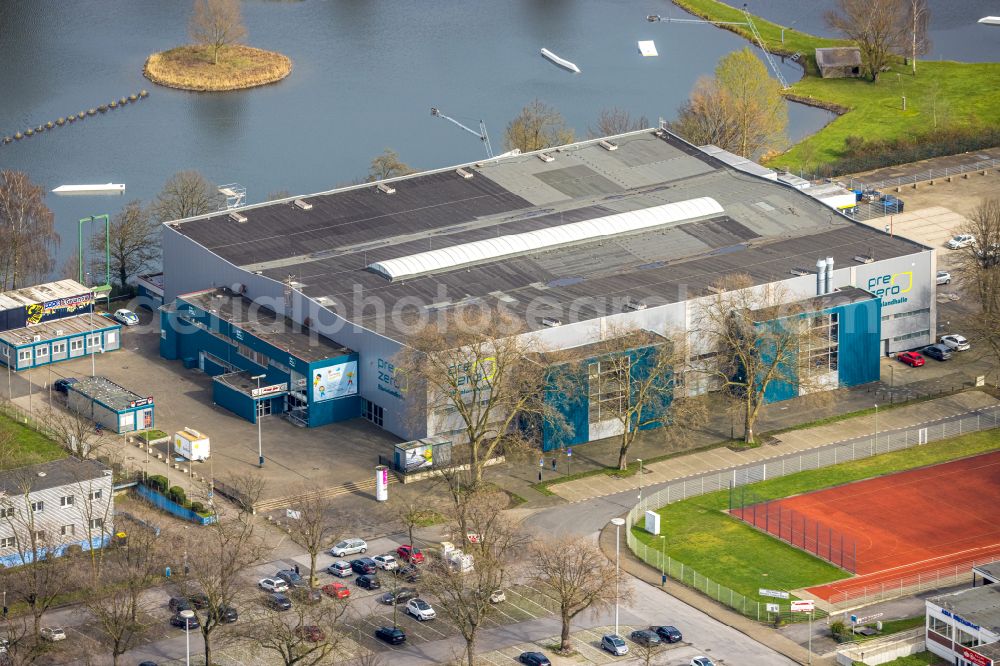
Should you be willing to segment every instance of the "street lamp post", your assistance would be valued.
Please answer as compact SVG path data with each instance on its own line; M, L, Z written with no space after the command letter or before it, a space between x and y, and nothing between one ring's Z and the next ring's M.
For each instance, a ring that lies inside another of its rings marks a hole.
M615 588L615 634L617 637L619 630L619 605L620 583L620 527L625 524L625 520L621 518L613 518L611 522L616 526L616 557L615 561L616 565Z
M185 624L186 646L186 666L190 666L190 618L185 616Z
M264 464L264 458L262 452L261 415L257 395L254 399L255 415L255 419L257 423L258 437L258 451L259 461L258 465L261 469ZM265 373L251 377L251 379L256 380L258 392L261 387L260 380L266 377Z
M661 564L661 586L665 585L666 578L665 571L665 535L661 534L659 537L661 545L661 556L660 560Z
M638 458L637 461L639 465L638 476L639 474L638 502L642 500L642 484L643 462L641 458Z
M878 425L878 404L874 404L875 412L875 417L874 438L874 448L877 449Z

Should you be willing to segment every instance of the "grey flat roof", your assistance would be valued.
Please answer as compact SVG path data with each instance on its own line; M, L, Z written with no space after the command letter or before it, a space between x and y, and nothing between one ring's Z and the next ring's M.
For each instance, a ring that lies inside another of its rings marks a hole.
M242 329L254 336L308 363L351 354L352 350L313 332L306 330L285 316L276 314L272 310L255 305L251 300L226 288L218 288L181 295L181 299Z
M26 483L30 488L30 492L34 492L103 477L110 469L95 460L83 460L70 456L53 461L8 470L0 471L0 491L10 495L21 494Z
M116 411L122 411L129 408L131 402L142 400L149 396L141 396L119 385L104 377L98 376L82 378L67 387L73 391L79 393Z
M1000 561L990 563L973 567L973 571L980 572L980 576L984 574L995 580L1000 580Z
M12 308L58 300L65 298L93 293L91 289L71 279L62 280L9 291L0 293L0 311Z
M0 332L0 340L14 346L29 345L69 336L121 327L119 323L101 315L95 315L85 314L53 320L30 326ZM39 340L35 341L34 336L39 336Z
M940 607L947 609L964 619L1000 635L1000 585L992 584L970 588L947 594L932 597L928 600Z
M462 167L474 177L466 179L449 169L392 180L396 194L383 194L370 185L301 197L314 206L305 212L288 200L239 209L248 221L234 222L226 212L170 223L170 227L239 266L282 282L291 274L296 289L361 325L371 325L374 312L351 312L355 287L382 299L388 310L405 298L417 298L431 311L475 300L494 300L520 312L538 295L565 306L580 297L631 297L653 306L699 296L710 283L728 274L745 271L759 284L791 277L793 269L814 270L817 259L833 256L839 266L852 265L854 256L871 254L879 260L927 250L922 246L853 222L798 190L738 171L668 133L645 131L612 137L619 148L612 152L591 141L545 151L555 159L547 163L532 153ZM365 268L375 262L475 241L702 197L711 196L723 206L724 214L644 231L390 282Z

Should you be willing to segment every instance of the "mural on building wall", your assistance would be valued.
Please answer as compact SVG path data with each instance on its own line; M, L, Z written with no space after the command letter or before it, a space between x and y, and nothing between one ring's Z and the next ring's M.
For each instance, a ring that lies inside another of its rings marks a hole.
M352 361L347 363L331 366L313 371L312 384L312 400L316 402L357 394L357 361Z
M26 322L29 326L34 325L73 314L82 314L88 311L94 300L92 293L91 293L40 303L26 305Z

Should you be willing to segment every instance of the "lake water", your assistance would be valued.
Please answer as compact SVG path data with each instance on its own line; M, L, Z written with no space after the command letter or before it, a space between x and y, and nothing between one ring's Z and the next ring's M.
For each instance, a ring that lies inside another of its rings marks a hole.
M118 211L127 199L151 200L173 172L195 168L215 183L237 182L247 187L247 202L259 202L275 191L316 192L365 176L371 158L390 146L415 168L433 168L480 158L485 155L477 138L430 114L433 105L473 128L482 117L499 153L505 124L536 96L559 110L581 137L603 109L614 105L650 119L671 118L699 76L710 73L719 57L746 44L740 37L712 27L646 23L646 14L681 13L665 1L585 0L366 0L244 1L243 8L250 44L288 54L296 65L291 77L277 84L248 91L212 94L189 93L155 86L140 74L146 55L186 42L190 1L148 0L6 0L0 4L0 134L5 136L148 88L149 99L0 148L0 167L23 170L48 190L62 184L118 182L127 184L125 197L47 197L64 240L59 261L72 251L79 217ZM789 133L794 140L820 128L831 116L825 111L791 104ZM823 2L772 1L753 8L757 11L811 15ZM538 56L544 46L578 64L584 73L572 76ZM635 44L638 39L655 39L660 57L642 59ZM783 65L790 80L801 76L797 65ZM798 25L813 27L804 16Z

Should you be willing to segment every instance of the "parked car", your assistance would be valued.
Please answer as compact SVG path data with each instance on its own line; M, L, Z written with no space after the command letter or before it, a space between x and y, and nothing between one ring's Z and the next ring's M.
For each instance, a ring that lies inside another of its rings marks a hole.
M436 617L436 613L431 604L420 598L414 598L407 601L406 612L418 620L423 621L434 619Z
M351 566L353 571L358 574L373 574L377 572L377 567L373 559L369 558L361 558L350 561Z
M951 351L945 344L934 344L923 348L921 351L922 355L933 358L939 361L944 361L948 360L953 356Z
M350 595L350 591L348 587L342 583L335 582L325 585L321 588L324 593L336 599L347 599Z
M379 599L380 602L387 605L402 604L414 599L418 596L418 592L414 589L404 587L394 591L389 591L381 595Z
M348 577L352 575L352 567L349 562L342 560L338 560L327 567L327 572L332 575L339 577Z
M41 637L46 640L53 642L64 640L67 638L65 631L59 627L43 627L40 632Z
M524 652L519 655L518 660L521 663L530 666L551 666L551 662L543 653L537 652Z
M399 568L399 563L393 555L387 554L383 554L372 558L378 568L387 571L391 571Z
M365 553L367 550L367 544L364 540L356 538L342 540L334 545L329 552L333 557L341 557L352 554L359 553Z
M954 351L964 351L970 349L970 344L964 336L957 334L950 334L941 337L939 340L940 343L945 345L950 349Z
M371 574L367 574L356 577L355 583L362 588L372 590L378 589L382 586L376 576Z
M896 359L912 367L919 367L924 365L925 361L919 352L908 351L897 354Z
M295 570L279 570L274 576L274 578L279 578L287 583L291 587L304 587L307 585L307 581L299 574L294 571Z
M220 605L217 609L211 610L209 614L213 619L217 618L219 622L228 624L236 622L239 616L236 607L229 605Z
M659 645L662 642L659 636L655 631L647 630L636 630L630 633L631 640L639 645L651 647Z
M709 657L705 656L698 656L693 658L690 662L691 666L715 666L713 661Z
M375 637L383 641L392 645L400 645L406 641L406 635L404 631L397 627L382 626L377 628L375 632Z
M295 635L309 642L319 642L326 639L325 633L319 626L313 625L303 625L305 626L300 626L295 629Z
M406 564L392 571L398 577L409 583L415 583L419 581L421 576L419 569L414 564Z
M320 590L314 588L300 587L298 588L291 588L289 595L296 601L305 604L314 604L319 603L323 600L323 596Z
M202 593L189 594L187 598L195 609L199 609L199 610L207 608L210 604L209 597Z
M78 382L78 379L71 377L67 377L65 378L60 378L53 383L53 388L58 392L64 394L68 394L69 387Z
M895 214L902 213L904 209L904 202L898 198L892 195L883 195L877 205L888 214Z
M622 637L616 634L609 634L602 637L600 647L605 650L616 656L623 656L628 654L629 650L627 645Z
M192 630L200 628L200 624L198 619L192 610L183 610L176 613L171 617L170 622L171 626Z
M192 605L190 601L187 597L171 597L168 603L168 606L171 611L176 613L185 610L192 610Z
M936 275L936 285L946 285L950 284L952 278L949 272L945 271L938 271Z
M669 625L664 626L650 626L649 629L656 632L660 636L661 640L667 643L674 643L682 641L682 634L676 627Z
M501 590L496 590L491 593L489 600L490 602L495 604L505 602L506 598L505 593Z
M397 557L404 561L419 564L424 562L424 556L421 550L409 544L404 544L396 549Z
M271 592L286 592L289 588L288 583L279 578L264 578L259 580L258 585L261 589Z
M292 603L289 597L284 594L278 593L268 594L265 600L265 605L274 610L283 611L290 610L292 606Z
M946 244L946 248L954 250L959 249L973 245L975 242L975 237L970 234L958 234L950 239Z
M113 318L120 323L126 326L132 326L137 325L140 323L138 315L129 309L119 309L114 312Z

